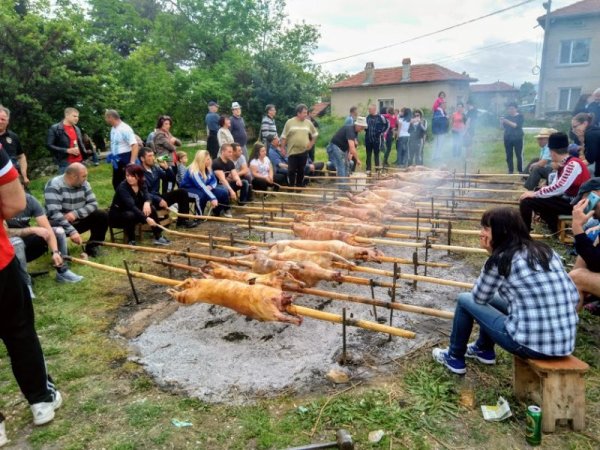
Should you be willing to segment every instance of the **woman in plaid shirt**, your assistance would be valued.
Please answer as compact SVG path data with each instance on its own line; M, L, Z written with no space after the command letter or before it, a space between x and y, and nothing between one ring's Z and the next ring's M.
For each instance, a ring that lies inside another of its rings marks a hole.
M574 349L578 317L576 309L579 298L577 289L565 271L559 256L546 244L532 240L518 210L505 207L488 210L481 219L480 245L490 254L471 293L463 293L458 296L449 349L434 348L433 358L456 374L466 374L465 357L475 359L484 364L496 364L494 346L498 344L507 351L523 358L545 359L569 355ZM480 333L476 342L468 343L474 322L480 325Z

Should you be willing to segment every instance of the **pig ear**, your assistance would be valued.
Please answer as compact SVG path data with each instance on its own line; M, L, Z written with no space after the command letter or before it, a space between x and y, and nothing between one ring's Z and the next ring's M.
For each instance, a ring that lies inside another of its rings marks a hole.
M256 277L249 279L248 282L249 285L255 285L256 283Z

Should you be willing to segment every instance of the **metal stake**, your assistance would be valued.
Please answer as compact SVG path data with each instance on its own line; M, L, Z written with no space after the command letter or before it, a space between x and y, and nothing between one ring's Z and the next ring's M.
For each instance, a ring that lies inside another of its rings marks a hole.
M123 260L124 265L129 281L132 291L135 301L137 305L141 304L140 300L139 300L133 281L133 279L129 270L128 264L126 260Z
M273 214L273 210L272 212L271 210L270 215L271 222L273 222L274 217ZM273 233L272 231L270 232L271 238L273 238Z
M429 238L429 236L426 237L425 248L425 262L429 262L428 261L429 250L431 245ZM425 263L424 270L424 275L427 276L428 265L426 264Z
M209 236L208 234L209 240L209 255L213 255L212 254L214 248L214 244L213 240L212 233L209 232Z
M371 292L371 296L374 301L375 299L375 293L374 291L375 283L373 279L369 279L369 283ZM378 317L377 312L375 305L373 305L373 312L374 318L377 322Z
M173 273L173 268L170 266L168 266L169 274L169 278L173 279L174 278ZM167 255L167 262L171 263L171 259L170 255Z
M413 253L413 261L414 271L414 275L418 275L418 269L417 271L418 265L418 254L416 249ZM417 279L413 280L413 289L416 290L417 288Z
M420 238L420 209L417 209L416 220L416 242L419 242Z
M342 315L343 319L342 326L342 340L343 348L341 361L341 365L345 365L346 364L347 354L346 333L346 308L343 308Z
M448 221L447 236L447 245L450 246L451 244L452 223L453 222ZM450 250L447 251L448 255L450 255Z
M234 239L233 233L231 231L230 236L230 243L231 247L234 247L235 240ZM231 251L230 254L231 257L235 256L235 252L233 251Z
M392 290L391 303L395 303L396 298L396 294L397 282L399 271L399 267L397 262L394 263L394 269L393 271L394 273ZM390 312L389 325L392 326L393 316L393 309L390 309ZM388 341L392 341L392 336L390 333L388 340Z
M248 237L250 240L251 236L252 224L251 219L252 218L248 217Z

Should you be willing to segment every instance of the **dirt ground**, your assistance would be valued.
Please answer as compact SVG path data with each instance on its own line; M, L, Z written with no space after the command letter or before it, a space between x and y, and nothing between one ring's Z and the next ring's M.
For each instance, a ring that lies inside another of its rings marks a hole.
M448 320L397 311L393 315L393 326L416 332L416 339L391 338L385 335L350 327L347 328L347 363L341 366L342 344L342 325L308 319L300 326L253 321L225 308L202 304L178 307L175 303L149 303L132 314L127 314L117 327L117 331L131 339L131 359L143 366L159 385L209 402L250 403L257 399L288 393L298 395L327 389L332 384L325 375L332 370L344 372L353 380L365 380L391 373L395 368L389 362L432 342L446 339L451 326ZM396 301L450 311L454 309L454 298L461 289L429 283L419 282L415 290L412 282L398 280ZM297 297L296 304L339 314L345 306L349 317L375 321L373 307L306 296ZM473 280L477 274L459 257L437 251L430 253L430 261L451 262L452 268L428 268L428 276L460 281ZM318 288L370 297L370 287L365 286L321 282ZM412 258L413 249L390 246L380 248L388 256ZM162 299L166 295L163 286L142 293L146 299ZM375 287L375 299L390 300L389 288ZM177 239L177 248L191 247L192 251L205 252L190 242ZM379 321L389 323L389 311L381 308L377 311ZM392 264L365 263L365 265L390 270ZM219 225L218 230L226 236L236 228ZM402 265L400 271L413 274L414 267ZM184 279L188 273L175 270L174 277ZM168 276L168 269L160 268L151 272ZM268 242L291 237L275 234ZM424 260L424 250L420 249L419 259ZM417 269L422 276L425 269L421 266ZM352 273L358 277L366 274ZM208 228L202 225L202 233ZM202 264L196 260L193 265Z

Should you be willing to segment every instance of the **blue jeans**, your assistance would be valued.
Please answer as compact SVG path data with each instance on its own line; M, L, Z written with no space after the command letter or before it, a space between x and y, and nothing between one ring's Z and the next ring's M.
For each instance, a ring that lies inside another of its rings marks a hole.
M406 166L408 157L409 149L408 147L409 143L409 136L402 136L398 137L396 145L397 145L397 158L395 164L397 166Z
M330 143L327 147L327 151L329 159L334 164L336 172L336 176L343 177L349 176L349 166L348 153L341 150L337 145ZM343 188L349 189L349 186L344 185ZM341 180L343 182L347 180Z
M480 333L476 343L477 347L481 350L493 350L496 344L513 354L523 358L546 359L551 358L528 348L513 340L506 330L505 323L508 312L508 303L497 294L490 303L482 305L475 302L471 293L463 293L458 296L450 342L449 352L452 357L463 360L475 320L480 325Z

